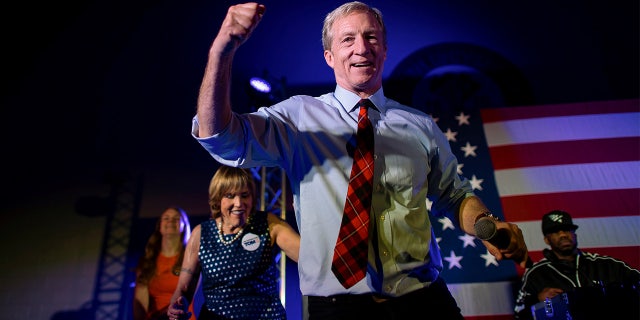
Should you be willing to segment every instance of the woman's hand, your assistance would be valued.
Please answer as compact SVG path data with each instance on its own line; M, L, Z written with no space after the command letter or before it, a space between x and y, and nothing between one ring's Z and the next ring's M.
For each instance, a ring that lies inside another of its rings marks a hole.
M172 304L170 304L167 310L167 315L169 318L169 320L188 320L191 316L191 312L188 311L189 302L187 301L185 297L181 296Z

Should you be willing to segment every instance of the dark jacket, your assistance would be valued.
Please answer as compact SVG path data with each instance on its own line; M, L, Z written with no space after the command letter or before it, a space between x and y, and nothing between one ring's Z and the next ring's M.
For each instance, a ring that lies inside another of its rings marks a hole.
M515 309L516 319L533 319L531 307L538 303L538 293L546 287L560 288L572 298L574 302L571 306L571 298L568 302L570 306L584 310L588 300L600 304L598 308L602 309L605 305L605 296L612 299L624 290L626 292L620 294L626 297L629 293L633 293L633 297L628 298L637 310L640 281L640 271L632 268L622 261L610 257L597 254L579 251L575 261L571 262L560 260L550 249L543 249L544 258L535 264L525 272L521 281L521 287L517 295Z

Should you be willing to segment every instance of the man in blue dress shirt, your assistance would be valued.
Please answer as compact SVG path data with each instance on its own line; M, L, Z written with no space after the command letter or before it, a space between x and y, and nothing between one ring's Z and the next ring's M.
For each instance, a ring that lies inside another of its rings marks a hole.
M431 214L449 217L468 234L475 235L474 225L479 218L492 217L490 211L474 193L468 180L457 173L457 160L451 151L447 139L430 116L386 97L382 87L382 74L387 52L386 30L380 11L360 2L348 2L326 15L322 32L325 62L335 71L336 90L320 96L294 96L276 104L243 114L234 112L231 107L230 90L233 57L240 45L248 39L265 13L266 7L255 2L231 6L211 47L198 99L197 113L193 120L192 135L220 164L241 167L280 167L284 169L291 184L295 212L301 239L298 265L301 291L308 299L309 319L404 319L424 311L432 319L462 319L461 311L441 277L442 260L428 215L427 198L432 202ZM374 128L374 178L369 233L368 265L366 277L347 289L341 284L331 270L333 254L341 223L353 158L347 146L357 129L358 109L357 104L360 99L368 99L376 106L368 112ZM484 245L498 260L512 259L524 267L528 254L521 230L514 224L496 220L496 228L509 232L511 239L507 248L498 248L485 240Z

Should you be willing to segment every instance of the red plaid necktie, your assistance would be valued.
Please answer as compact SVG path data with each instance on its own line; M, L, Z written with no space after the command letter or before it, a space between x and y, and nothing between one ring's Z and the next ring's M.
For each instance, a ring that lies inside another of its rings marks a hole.
M334 252L332 270L335 275L345 288L350 288L365 277L368 254L368 231L374 168L373 157L374 151L373 128L367 114L371 102L367 98L359 101L360 108L358 120L358 127L356 137L356 147L354 151L353 163L341 227Z

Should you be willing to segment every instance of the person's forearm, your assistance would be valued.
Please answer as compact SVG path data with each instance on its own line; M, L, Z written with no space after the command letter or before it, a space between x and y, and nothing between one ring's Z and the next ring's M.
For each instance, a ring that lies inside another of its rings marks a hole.
M133 320L144 320L146 317L149 305L149 295L148 286L137 282L135 288L134 292L133 309Z
M260 21L265 11L265 6L257 3L242 3L230 7L220 29L209 50L207 64L200 89L197 105L197 113L199 128L198 137L208 137L223 130L229 123L232 115L230 98L231 72L234 55L239 46L247 40Z
M133 319L136 320L144 320L146 317L146 313L147 313L146 309L139 300L135 299L132 307L133 311Z
M199 137L208 137L220 131L226 127L231 118L230 88L231 76L231 71L233 59L232 55L221 56L212 48L210 51L208 62L200 89L197 106L197 113L199 128Z
M182 296L187 299L189 303L191 303L198 283L199 276L195 276L192 270L184 268L182 268L179 278L178 284L170 301L170 304L174 304L178 298Z
M490 211L481 200L478 196L472 196L464 199L462 205L460 206L459 219L460 226L465 233L476 236L474 225L477 219L482 213Z

